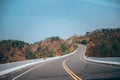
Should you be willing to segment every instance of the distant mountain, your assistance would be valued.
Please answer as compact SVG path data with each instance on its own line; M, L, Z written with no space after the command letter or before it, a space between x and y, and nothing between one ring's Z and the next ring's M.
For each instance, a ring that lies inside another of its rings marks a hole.
M12 62L24 60L29 59L43 58L56 56L60 56L71 52L76 49L76 46L75 45L67 44L66 40L60 39L59 37L55 36L56 37L51 37L39 42L34 43L36 44L29 45L29 44L22 41L16 40L4 40L0 41L0 63Z

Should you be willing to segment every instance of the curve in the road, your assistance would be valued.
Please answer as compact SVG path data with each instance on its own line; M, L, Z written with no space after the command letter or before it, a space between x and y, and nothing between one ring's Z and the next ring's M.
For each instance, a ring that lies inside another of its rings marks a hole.
M1 77L0 80L10 80L15 79L16 76L17 78L17 80L83 80L81 79L86 80L120 80L120 67L118 66L102 64L95 63L88 61L83 58L84 55L86 50L86 46L82 45L78 45L78 48L76 52L73 53L75 54L70 54L70 55L65 57L61 57L57 59L47 61L41 64L37 64L30 67L31 68L26 68L17 72L11 73L4 76L6 77ZM76 77L77 76L79 77Z

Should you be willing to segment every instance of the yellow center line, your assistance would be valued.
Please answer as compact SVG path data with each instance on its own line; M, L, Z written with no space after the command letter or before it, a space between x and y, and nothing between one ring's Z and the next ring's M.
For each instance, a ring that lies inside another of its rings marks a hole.
M68 74L75 80L83 80L79 77L67 67L65 63L66 63L67 59L65 59L62 64L63 67Z

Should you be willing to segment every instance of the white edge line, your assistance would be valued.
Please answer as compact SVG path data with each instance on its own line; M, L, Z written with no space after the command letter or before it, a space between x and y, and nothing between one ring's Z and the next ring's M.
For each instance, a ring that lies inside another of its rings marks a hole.
M17 76L12 79L13 80L15 80L23 75L36 68L40 66L41 65L39 65L34 67L32 68L31 68Z
M100 63L109 64L113 65L111 64L116 65L120 65L120 62L114 62L104 61L98 60L88 59L85 55L85 53L83 57L86 61L87 60L93 62Z
M13 80L15 80L23 75L36 68L40 66L39 64L38 66L36 66L26 71L12 79ZM55 57L54 59L63 58L61 57L66 57L72 54L73 54L78 50L73 51L71 54L69 54L59 57ZM49 59L52 60L53 60L53 59Z
M0 76L7 74L19 69L32 65L43 62L47 61L61 58L69 56L75 53L78 49L77 47L77 49L70 53L65 55L51 58L49 58L45 60L35 62L31 63L24 64L24 65L17 66L12 68L1 71L0 72Z
M0 71L0 76L5 75L3 74L7 74L14 71L28 66L33 65L44 61L37 61L39 62L30 63L23 65L22 65L8 69L6 70Z

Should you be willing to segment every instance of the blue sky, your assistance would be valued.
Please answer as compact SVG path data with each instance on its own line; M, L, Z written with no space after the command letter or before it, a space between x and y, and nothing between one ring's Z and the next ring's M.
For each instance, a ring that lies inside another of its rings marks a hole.
M22 40L26 42L33 43L44 39L48 37L54 36L58 36L65 39L75 34L79 35L83 35L84 34L88 31L92 31L96 29L103 28L108 28L112 27L112 28L116 27L120 27L120 1L118 0L0 0L0 40L9 39L13 39Z

